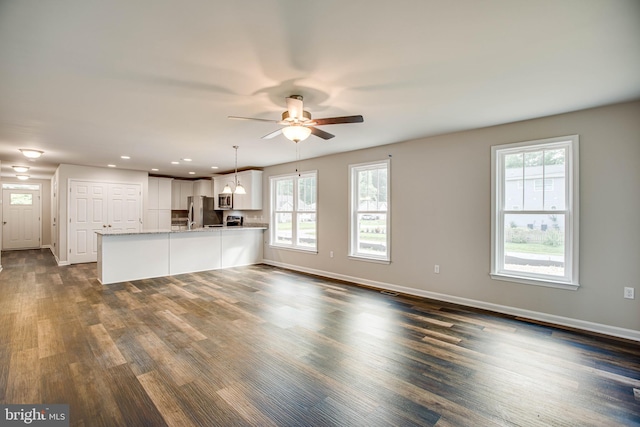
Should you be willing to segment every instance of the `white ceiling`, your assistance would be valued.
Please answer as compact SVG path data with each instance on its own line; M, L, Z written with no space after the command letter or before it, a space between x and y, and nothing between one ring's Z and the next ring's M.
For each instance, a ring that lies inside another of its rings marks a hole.
M199 177L233 169L234 145L239 145L238 167L260 167L296 160L296 145L281 136L267 141L259 138L279 127L274 124L226 119L230 115L277 119L285 109L285 96L303 94L306 108L315 118L362 114L365 123L324 126L337 136L327 142L313 136L299 145L302 159L433 135L528 119L640 98L640 0L459 0L451 1L403 0L397 1L347 0L233 0L134 0L85 1L0 0L0 154L2 177L13 177L12 164L30 164L32 178L49 177L59 163L105 166L111 162L121 168L143 170L160 169L159 174L188 177L191 170ZM34 162L25 162L18 151L19 147L45 150L45 156ZM191 164L171 165L170 161L192 158Z

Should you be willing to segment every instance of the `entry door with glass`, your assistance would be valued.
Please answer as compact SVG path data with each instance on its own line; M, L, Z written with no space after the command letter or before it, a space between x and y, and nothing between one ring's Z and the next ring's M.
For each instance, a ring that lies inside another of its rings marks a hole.
M3 217L2 250L40 248L40 221L40 191L31 189L7 188L3 186L3 206L2 211Z

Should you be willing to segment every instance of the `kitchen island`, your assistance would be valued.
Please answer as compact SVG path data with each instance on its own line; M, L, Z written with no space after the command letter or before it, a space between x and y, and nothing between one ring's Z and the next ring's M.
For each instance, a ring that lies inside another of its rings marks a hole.
M97 231L98 256L97 261L98 279L103 285L127 281L166 276L254 264L262 262L263 252L263 236L266 226L225 227L203 228L191 230L170 231L166 230L133 232L107 232Z

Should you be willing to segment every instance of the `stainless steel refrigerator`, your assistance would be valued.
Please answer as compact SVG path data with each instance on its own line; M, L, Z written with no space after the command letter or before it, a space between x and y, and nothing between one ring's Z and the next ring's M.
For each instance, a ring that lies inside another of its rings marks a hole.
M191 225L191 228L196 228L222 226L223 224L223 212L214 209L214 197L198 196L189 196L187 205L188 207L188 220Z

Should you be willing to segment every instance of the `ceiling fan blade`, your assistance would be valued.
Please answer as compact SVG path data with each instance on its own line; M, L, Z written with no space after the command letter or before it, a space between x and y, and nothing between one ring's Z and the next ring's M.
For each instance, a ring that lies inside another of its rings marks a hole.
M314 127L310 126L308 128L310 129L312 134L326 140L333 138L335 135L329 133Z
M315 126L324 125L337 124L358 123L362 123L364 120L362 115L355 115L353 116L348 116L328 118L318 119L313 119L313 123Z
M262 139L270 139L275 137L281 134L282 133L282 129L279 129L275 131L263 136Z
M256 121L260 121L272 123L279 123L279 121L277 120L264 119L256 118L243 117L233 116L228 116L228 119L248 120Z
M286 98L287 105L287 109L289 114L289 119L297 119L301 120L304 119L303 114L303 102L301 96L294 95Z

